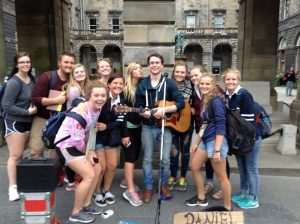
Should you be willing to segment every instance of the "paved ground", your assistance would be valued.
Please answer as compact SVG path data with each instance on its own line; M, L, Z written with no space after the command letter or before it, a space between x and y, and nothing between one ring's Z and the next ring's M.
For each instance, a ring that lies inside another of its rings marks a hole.
M300 224L300 206L299 202L300 198L298 190L300 185L300 177L265 176L261 176L260 208L249 210L244 210L245 223L250 224ZM107 220L98 217L94 223L111 224L118 224L120 220L130 220L140 224L154 224L157 205L157 193L152 203L143 205L139 207L133 207L126 202L122 197L122 190L118 185L122 175L122 171L118 170L114 184L111 191L117 196L116 203L104 208L114 210L115 214ZM170 201L162 201L161 210L161 224L171 224L173 220L173 215L177 212L183 212L200 211L201 207L189 207L184 204L184 201L195 194L191 172L188 175L188 190L185 192L174 192L174 198ZM6 170L4 166L0 166L0 174L1 178L0 187L1 194L0 195L0 224L8 224L20 223L20 211L18 202L8 202L7 188ZM56 208L56 213L63 223L69 223L68 218L71 210L73 199L73 193L66 192L63 187L56 190L57 199ZM232 174L231 177L233 192L237 193L238 189L239 176L236 174ZM136 176L137 182L141 184L142 175L141 170L138 170ZM223 203L209 199L209 206L220 205ZM234 210L240 211L242 210L234 206Z
M260 205L259 209L244 210L245 219L245 223L262 224L268 223L277 224L300 224L300 195L298 191L300 184L300 158L299 153L295 156L282 156L277 152L276 147L279 137L278 135L263 141L259 165L261 176ZM122 176L122 170L118 170L112 189L112 191L117 197L116 203L104 209L113 209L116 214L106 220L98 216L95 223L118 224L120 220L130 220L135 221L140 224L154 224L157 205L157 194L152 203L137 207L133 207L126 202L122 197L123 190L118 186ZM7 159L7 148L3 146L0 150L0 176L1 180L0 185L0 224L20 223L20 210L18 202L8 202L7 189L6 163ZM188 188L186 192L174 192L174 198L170 201L162 201L161 210L161 224L171 224L174 213L186 211L201 211L200 207L191 208L185 205L184 201L195 194L191 173L188 173ZM73 193L66 192L63 187L56 190L57 199L56 208L56 213L63 223L69 223L67 220L70 213L73 201ZM230 163L233 171L231 178L233 193L237 193L239 186L239 177L236 173L236 164L234 159L230 157ZM280 123L288 123L289 121L287 116L281 112L275 112L271 115L274 126L274 130L280 127ZM295 97L284 97L284 87L276 88L279 100L289 103ZM136 181L141 187L142 179L142 170L136 170ZM220 205L223 203L209 199L209 206ZM240 211L240 209L234 206L234 210Z

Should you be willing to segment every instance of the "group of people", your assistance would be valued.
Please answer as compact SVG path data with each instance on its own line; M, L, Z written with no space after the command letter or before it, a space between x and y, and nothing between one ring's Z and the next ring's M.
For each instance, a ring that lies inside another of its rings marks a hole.
M124 155L124 179L120 186L126 189L122 195L133 207L152 202L154 187L152 163L155 149L161 148L161 199L172 199L171 190L185 191L187 186L186 177L189 166L192 172L197 190L197 195L185 201L187 206L208 206L208 193L213 190L213 177L215 173L221 188L211 196L215 199L224 199L224 208L232 211L231 200L242 208L255 208L259 206L259 185L258 162L261 139L261 134L257 131L257 139L253 150L245 156L236 156L240 173L240 192L232 196L229 178L230 170L227 158L228 148L226 137L226 104L232 109L238 109L243 118L255 125L254 103L251 94L239 85L241 74L237 69L228 69L224 74L225 91L216 84L214 77L202 65L195 66L190 72L184 60L176 62L170 78L162 74L164 66L164 57L158 53L153 53L147 57L148 76L144 77L141 62L128 63L125 79L122 75L113 73L110 60L106 58L97 60L99 79L91 81L84 66L76 63L75 54L63 52L59 57L57 70L46 72L35 81L31 73L31 58L27 52L19 52L15 58L15 65L7 84L2 103L5 114L5 136L9 151L7 167L9 182L9 201L20 200L16 182L16 165L22 158L28 143L32 157L42 157L45 149L41 137L42 130L48 118L58 112L48 110L47 106L58 105L61 110L70 109L84 118L87 124L84 128L78 120L66 116L56 136L57 148L51 150L51 157L59 157L64 164L68 182L66 191L75 191L74 205L69 220L73 222L89 223L94 221L94 215L102 213L102 207L116 202L111 188L115 174L121 148ZM183 110L187 111L185 115L190 124L187 130L181 131L167 124L168 116L179 115ZM134 180L135 163L143 150L143 193L142 199L138 193L139 188ZM61 91L56 97L49 97L49 90ZM206 171L206 183L200 172L204 163ZM193 144L191 143L194 130L196 134ZM20 79L24 85L19 85L16 79ZM71 137L63 141L58 141L69 135ZM177 178L180 160L180 176ZM166 124L162 129L161 124Z

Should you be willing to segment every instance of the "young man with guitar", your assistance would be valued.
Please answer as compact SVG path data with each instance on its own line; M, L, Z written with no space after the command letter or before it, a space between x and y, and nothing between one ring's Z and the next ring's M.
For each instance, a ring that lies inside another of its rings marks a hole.
M162 75L162 70L164 66L164 61L163 56L158 53L153 53L147 57L147 63L150 75L142 80L138 86L136 94L136 106L139 108L143 108L147 109L140 113L142 117L142 145L144 152L143 162L144 182L144 188L143 201L146 203L150 203L152 199L153 189L153 181L152 164L154 148L159 148L162 135L162 131L161 127L157 125L162 118L163 114L174 113L184 108L184 100L182 95L174 81ZM170 154L172 143L172 137L171 130L166 121L166 126L164 130L162 158L162 179L161 181L162 185L161 192L162 199L170 199L171 195L167 185L168 174L170 165ZM160 101L159 105L163 105L164 93L164 86L166 87L165 100L168 101L172 101L172 104L168 103L165 107L160 107L155 108L156 103Z

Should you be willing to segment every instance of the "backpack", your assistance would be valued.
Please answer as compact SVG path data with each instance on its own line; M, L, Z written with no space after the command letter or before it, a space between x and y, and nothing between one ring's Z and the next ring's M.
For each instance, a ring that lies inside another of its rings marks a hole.
M75 112L69 110L67 111L61 112L56 114L48 119L42 131L42 140L46 148L50 149L54 149L58 143L59 143L71 137L70 135L64 137L56 142L54 142L55 140L56 135L62 123L66 116L72 117L73 118L78 121L83 128L85 128L87 124L86 120L80 115Z
M253 150L253 149L255 142L256 134L256 130L254 126L249 122L242 118L239 110L235 110L231 109L227 106L226 113L226 137L228 142L229 150L228 154L231 155L233 154L241 156L245 155Z
M4 118L5 112L2 107L2 101L6 87L9 80L12 79L16 80L19 85L20 89L19 94L18 92L18 97L22 91L23 86L23 82L21 80L14 76L13 76L10 78L0 86L0 118Z
M269 116L264 108L259 103L255 102L254 101L255 115L255 122L259 128L261 132L262 139L264 139L270 137L272 134L272 124Z
M239 110L229 108L228 104L226 104L226 137L228 144L229 150L228 154L231 155L233 154L242 156L252 151L255 143L256 131L255 127L249 122L242 118ZM212 99L208 107L208 113L210 118L213 118L212 109Z
M49 90L54 88L55 85L57 81L58 76L57 78L58 75L56 71L54 70L53 69L50 73L50 75L49 79L50 77Z

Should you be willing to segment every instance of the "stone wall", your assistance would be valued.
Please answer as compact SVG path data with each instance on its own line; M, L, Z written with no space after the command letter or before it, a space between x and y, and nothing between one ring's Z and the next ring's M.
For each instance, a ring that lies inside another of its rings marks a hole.
M36 70L37 75L46 70L57 68L57 55L64 51L68 51L70 47L68 20L68 0L41 0L37 1L33 0L17 0L16 5L17 25L19 49L21 51L26 51L30 53L33 61L33 66Z
M125 66L132 61L140 61L144 64L146 64L146 59L148 55L154 52L158 52L163 55L165 62L165 70L170 72L175 62L175 1L132 1L124 0L124 9L123 13L124 17L124 37L123 60L123 65Z

